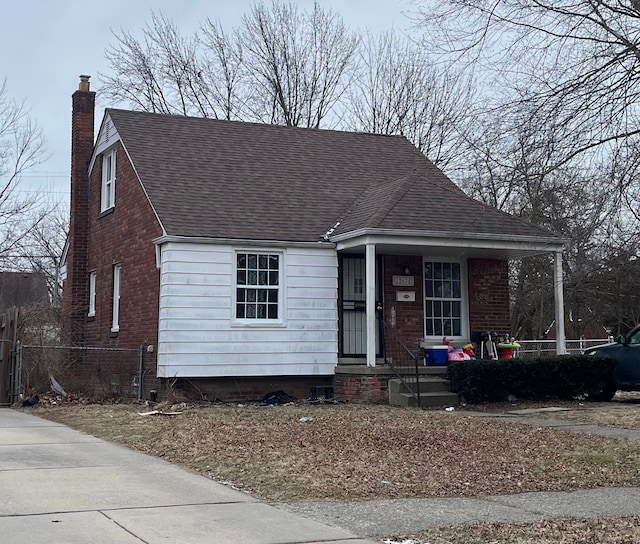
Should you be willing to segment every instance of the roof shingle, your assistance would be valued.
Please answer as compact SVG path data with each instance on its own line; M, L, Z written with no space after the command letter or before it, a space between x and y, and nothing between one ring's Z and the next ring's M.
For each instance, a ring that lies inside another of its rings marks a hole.
M479 233L550 237L549 232L469 198L407 140L403 137L236 122L107 109L167 235L287 241L317 241L339 221L334 235L364 228L436 231L466 231Z

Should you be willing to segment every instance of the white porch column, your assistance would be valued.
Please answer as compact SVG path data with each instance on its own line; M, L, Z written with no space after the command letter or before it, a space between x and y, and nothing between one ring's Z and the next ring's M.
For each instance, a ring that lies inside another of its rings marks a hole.
M376 289L375 281L376 279L375 268L375 245L366 243L366 257L365 261L366 273L365 281L366 287L366 359L368 367L375 367L376 363Z
M565 329L564 312L563 289L562 258L562 251L555 252L554 267L554 285L555 307L556 342L556 351L558 355L566 354L566 344Z

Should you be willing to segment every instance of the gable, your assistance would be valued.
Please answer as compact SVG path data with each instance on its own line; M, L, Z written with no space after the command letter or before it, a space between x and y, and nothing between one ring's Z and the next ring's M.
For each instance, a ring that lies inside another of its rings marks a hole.
M98 133L89 167L89 173L90 175L95 164L97 157L111 147L121 140L120 136L109 114L105 113L100 129Z
M360 229L375 229L404 231L443 232L462 234L467 233L480 233L488 235L533 236L549 238L550 233L538 227L467 196L433 165L426 164L401 178L369 186L365 192L353 203L353 207L345 214L345 218L332 234L335 236Z

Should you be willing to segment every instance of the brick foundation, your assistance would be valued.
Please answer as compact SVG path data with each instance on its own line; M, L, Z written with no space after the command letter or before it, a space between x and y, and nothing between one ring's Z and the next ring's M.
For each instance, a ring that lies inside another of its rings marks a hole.
M185 378L176 380L162 379L159 391L162 398L175 398L176 400L244 402L260 401L268 392L283 391L298 400L310 399L312 386L333 386L333 376L271 376L269 377L232 377L210 378Z
M349 402L353 402L388 403L388 380L396 376L389 367L368 367L364 365L337 365L334 380L334 392L337 399Z

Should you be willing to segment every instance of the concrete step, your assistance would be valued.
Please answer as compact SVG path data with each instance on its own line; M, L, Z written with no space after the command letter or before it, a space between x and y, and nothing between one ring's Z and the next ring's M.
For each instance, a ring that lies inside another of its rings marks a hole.
M432 392L449 392L449 380L439 377L421 376L419 380L420 391L425 393ZM406 385L410 388L415 390L416 379L415 376L406 376L404 379L407 385L399 378L393 378L389 380L388 385L389 394L402 393L410 392Z
M421 408L433 407L456 406L461 402L457 394L450 392L437 392L433 393L421 393ZM395 406L417 407L418 405L417 399L410 393L401 393L390 396L390 405Z

